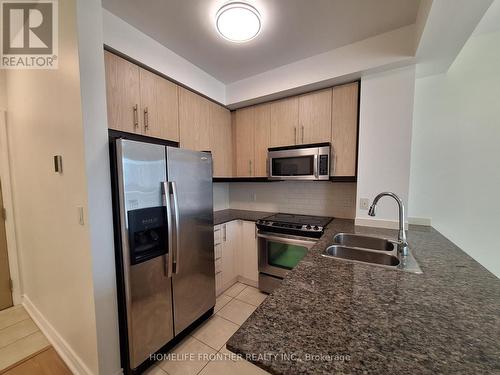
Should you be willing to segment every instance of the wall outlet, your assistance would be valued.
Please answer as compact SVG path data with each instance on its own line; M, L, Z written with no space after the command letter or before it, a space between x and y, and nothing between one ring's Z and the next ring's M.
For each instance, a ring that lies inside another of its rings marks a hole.
M370 205L370 200L367 198L361 198L360 201L360 209L364 210L368 210Z

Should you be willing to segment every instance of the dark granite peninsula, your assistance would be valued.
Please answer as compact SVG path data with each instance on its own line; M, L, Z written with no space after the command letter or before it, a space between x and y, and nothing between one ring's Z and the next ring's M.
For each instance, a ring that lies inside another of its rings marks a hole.
M228 349L243 356L260 367L275 374L500 374L500 280L493 275L434 229L427 227L411 226L408 235L411 250L424 274L415 274L328 258L320 256L337 232L349 232L396 237L397 231L354 226L353 221L336 219L331 222L321 240L286 278L279 289L269 296L227 343Z
M274 214L273 212L252 211L248 210L226 209L227 210L214 211L214 225L217 225L236 220L254 221L255 222L258 220Z

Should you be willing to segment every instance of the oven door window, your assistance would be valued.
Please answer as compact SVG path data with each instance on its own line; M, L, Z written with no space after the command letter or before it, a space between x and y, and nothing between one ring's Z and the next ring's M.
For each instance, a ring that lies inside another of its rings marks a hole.
M294 268L306 254L308 250L308 248L304 246L290 244L280 243L281 242L267 241L268 261L268 265L285 269L290 270Z
M314 174L314 155L308 155L306 156L288 157L272 158L272 176L309 176Z

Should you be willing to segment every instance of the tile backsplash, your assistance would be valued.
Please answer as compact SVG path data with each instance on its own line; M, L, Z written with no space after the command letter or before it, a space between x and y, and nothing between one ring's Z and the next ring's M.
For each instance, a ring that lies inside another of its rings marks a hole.
M214 184L214 211L227 208L279 212L332 216L340 218L354 218L356 203L356 183L341 183L296 181L292 182L282 181L284 182L260 183L240 183Z

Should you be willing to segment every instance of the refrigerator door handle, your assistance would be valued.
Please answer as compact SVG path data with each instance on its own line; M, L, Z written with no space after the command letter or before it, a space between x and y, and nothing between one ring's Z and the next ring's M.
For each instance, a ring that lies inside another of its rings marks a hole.
M165 263L166 271L166 275L169 279L172 277L173 259L173 249L172 244L173 246L172 235L172 224L171 220L172 216L170 198L169 181L165 181L161 183L162 185L162 193L166 208L167 214L168 241L168 253L166 257L166 265Z
M173 195L174 205L175 226L176 236L176 245L175 268L175 273L178 274L179 272L179 261L180 239L180 225L179 212L178 197L177 186L175 181L173 181L169 183L171 183Z

